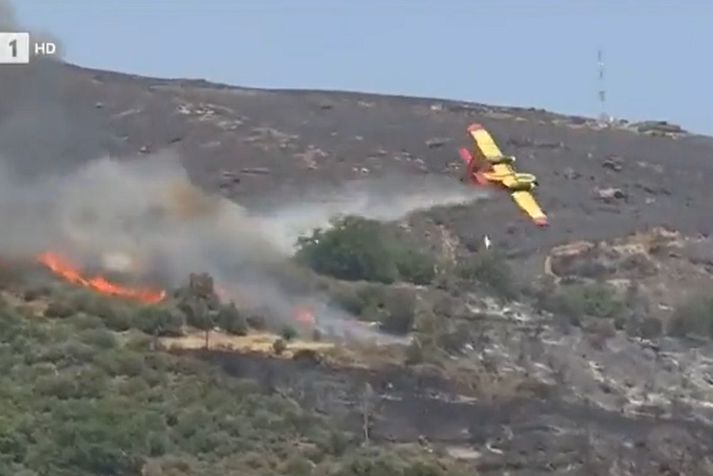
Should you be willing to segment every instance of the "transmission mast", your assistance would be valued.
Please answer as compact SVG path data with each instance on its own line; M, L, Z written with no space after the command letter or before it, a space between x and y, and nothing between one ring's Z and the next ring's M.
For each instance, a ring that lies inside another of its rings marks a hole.
M603 51L600 47L598 50L598 97L600 109L599 120L601 125L609 125L613 118L607 113L606 102L605 66L603 52Z

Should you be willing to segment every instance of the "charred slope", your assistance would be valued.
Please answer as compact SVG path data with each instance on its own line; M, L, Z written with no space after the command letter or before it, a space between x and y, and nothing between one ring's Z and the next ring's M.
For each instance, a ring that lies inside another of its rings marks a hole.
M52 164L51 170L60 169L59 160L72 164L104 153L126 157L170 147L178 151L187 170L198 184L248 203L263 203L302 191L315 183L330 183L397 170L460 176L457 147L465 143L465 126L474 121L486 124L506 151L520 157L520 168L538 175L542 184L537 195L552 219L551 229L536 233L505 196L494 198L449 218L456 235L462 238L488 233L506 247L530 251L576 239L605 239L664 224L688 234L710 232L713 225L704 210L711 197L706 177L713 175L713 139L681 133L674 128L648 126L648 133L622 127L599 131L587 119L561 116L540 110L494 107L448 101L334 92L262 90L216 85L199 80L154 79L51 63L0 73L8 90L0 100L0 155L21 158L28 151L17 147L19 131L28 140L35 164ZM50 107L59 119L49 126L44 110Z
M616 467L628 468L626 474L683 474L701 472L701 462L709 452L713 429L703 424L678 418L632 417L585 404L566 401L554 395L544 398L503 397L490 402L458 393L448 381L435 377L421 376L405 370L375 370L336 368L308 359L286 360L216 351L189 351L189 353L218 364L234 377L254 379L267 391L286 394L321 413L341 416L342 423L357 435L362 432L365 407L371 422L370 435L373 440L384 442L408 442L417 441L455 454L461 448L479 448L478 454L472 453L479 474L543 475L548 474L607 474ZM365 390L367 383L373 392L367 401Z
M332 183L399 170L452 176L455 184L461 170L456 148L465 141L465 126L475 121L484 123L507 151L520 157L522 169L539 175L542 186L537 193L553 224L547 231L534 230L505 195L446 213L444 221L453 236L467 241L487 233L506 249L540 253L563 241L608 239L656 225L665 225L689 234L710 232L711 224L704 206L712 200L705 177L712 176L713 139L689 136L669 128L654 127L655 136L621 127L600 131L585 119L560 116L539 110L501 108L439 100L314 91L271 91L214 85L201 81L152 79L50 63L0 72L5 93L0 100L0 153L24 179L67 170L103 154L148 160L150 151L173 148L196 183L256 207L272 200L296 200L314 184ZM544 403L539 398L486 404L447 401L440 386L424 393L424 384L402 378L396 390L402 400L385 398L384 417L374 437L410 440L421 434L442 442L475 443L493 448L480 461L482 472L533 474L533 468L564 473L578 467L585 474L598 474L597 465L608 467L637 463L638 474L685 472L692 462L699 464L710 434L696 424L678 419L653 421L563 402L563 397ZM351 394L354 386L375 379L382 381L382 376L335 373L304 366L271 369L273 383L299 389L293 381L281 382L282 376L326 382L324 395ZM262 378L268 361L259 359L237 374ZM582 349L577 340L571 346L560 346L563 360L573 360L571 348ZM510 334L498 342L520 342ZM582 357L581 365L589 369L588 358Z

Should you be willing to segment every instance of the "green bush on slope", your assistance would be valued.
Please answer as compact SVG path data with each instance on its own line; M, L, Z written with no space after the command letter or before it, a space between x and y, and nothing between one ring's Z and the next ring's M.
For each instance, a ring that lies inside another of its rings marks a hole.
M695 296L682 303L676 308L667 331L671 335L677 336L696 335L702 337L713 338L713 297L707 296Z
M78 476L108 475L187 476L265 474L292 476L298 471L315 470L305 474L351 475L380 474L359 448L359 442L343 433L329 418L319 416L280 394L260 393L257 383L228 377L204 362L152 350L151 339L133 330L120 336L104 326L109 323L85 314L75 314L62 319L26 318L0 300L0 474ZM151 333L163 328L170 311L148 307L139 309L143 316L130 314L131 322ZM404 475L430 475L433 466L426 458L424 462L383 467ZM306 453L295 447L295 442L313 449Z
M349 216L338 220L328 230L316 229L311 236L299 238L296 259L321 274L328 275L339 279L353 281L362 280L389 283L402 280L426 285L434 279L434 261L429 256L408 248L404 248L386 236L379 222L358 217Z
M620 317L626 312L626 306L624 301L610 285L603 283L595 283L591 284L581 284L565 286L545 296L540 304L543 308L553 313L566 316L576 321L586 316L605 318L615 318Z
M488 291L504 299L508 300L515 299L518 294L518 290L513 272L504 256L497 252L497 251L479 251L468 259L459 262L456 268L456 273L461 279L484 286Z

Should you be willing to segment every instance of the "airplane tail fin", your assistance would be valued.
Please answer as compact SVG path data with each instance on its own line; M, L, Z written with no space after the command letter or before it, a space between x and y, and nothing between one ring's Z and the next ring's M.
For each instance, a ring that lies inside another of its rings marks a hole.
M484 178L480 172L477 159L473 155L472 153L465 148L459 148L459 154L465 165L465 179L472 184L481 185L486 185L488 182Z

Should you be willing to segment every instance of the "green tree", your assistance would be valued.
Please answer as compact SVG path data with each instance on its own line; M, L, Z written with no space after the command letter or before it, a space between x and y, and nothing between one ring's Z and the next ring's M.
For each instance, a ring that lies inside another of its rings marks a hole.
M178 309L167 306L148 305L139 309L135 317L136 325L140 330L150 335L159 336L180 336L182 333L182 329L185 323L185 317Z
M233 302L232 303L220 307L216 320L219 327L231 334L238 335L246 335L248 332L248 326L246 318L241 314Z
M349 216L336 221L329 230L315 229L310 237L301 237L298 241L298 251L295 258L319 273L333 276L339 279L350 280L367 280L388 283L394 282L398 277L398 270L390 249L378 222L357 217Z

